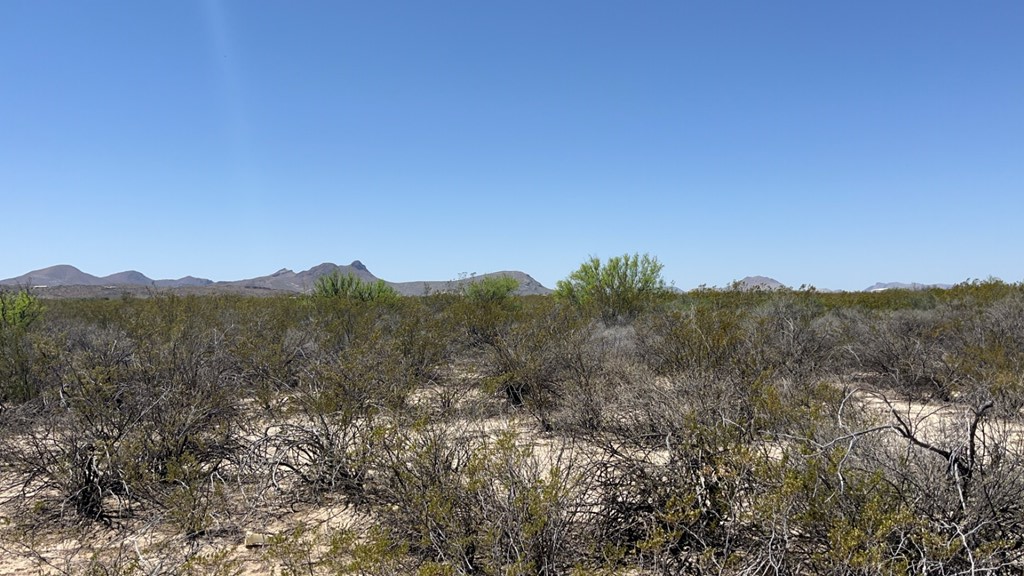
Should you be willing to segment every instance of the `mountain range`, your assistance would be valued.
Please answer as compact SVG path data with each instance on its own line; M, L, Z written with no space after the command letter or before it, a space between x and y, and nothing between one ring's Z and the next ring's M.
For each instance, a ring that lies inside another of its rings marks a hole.
M86 273L71 265L59 265L32 271L17 277L0 280L0 286L28 287L79 296L86 296L105 291L118 290L144 291L152 288L175 289L204 292L221 291L248 293L271 293L276 291L296 293L309 292L319 277L336 272L343 274L352 274L367 282L375 282L379 280L362 262L356 260L347 265L324 263L300 272L284 269L265 276L233 281L218 281L190 276L177 279L152 279L140 272L131 270L100 277ZM384 282L403 295L417 295L458 290L462 285L482 278L507 276L516 279L520 284L519 293L524 295L547 294L552 291L522 271L500 271L483 275L446 281ZM733 283L729 288L743 290L774 290L788 287L775 279L764 276L748 276ZM922 290L932 288L950 288L950 284L931 284L891 282L880 282L863 289L868 292L896 289Z
M67 286L145 286L166 287L203 286L213 284L213 281L189 276L174 280L154 280L137 271L131 270L117 273L102 277L98 277L84 272L73 266L67 265L58 265L33 271L17 277L4 280L0 280L0 285L10 285L34 287Z
M301 272L283 269L266 276L234 281L216 281L189 276L172 280L154 280L140 272L132 270L99 277L89 274L69 265L59 265L32 271L17 277L0 280L0 286L15 286L49 290L55 288L79 287L108 289L121 288L173 288L177 289L200 288L248 293L263 291L277 291L297 293L309 292L319 277L337 272L343 275L352 274L367 282L375 282L380 280L357 260L347 265L324 263ZM462 285L482 278L508 276L519 281L519 293L523 295L546 294L552 292L526 273L519 271L501 271L457 280L445 281L384 282L403 295L415 295L456 290ZM78 289L77 293L89 292Z

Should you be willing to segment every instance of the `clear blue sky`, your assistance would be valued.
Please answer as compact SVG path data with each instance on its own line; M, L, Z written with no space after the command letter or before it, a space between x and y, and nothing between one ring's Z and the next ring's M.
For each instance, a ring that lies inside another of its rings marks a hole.
M65 262L99 276L134 268L156 279L195 275L224 281L360 258L379 277L396 281L455 278L458 274L520 268L551 287L588 257L647 251L665 263L665 277L680 287L722 285L747 275L765 274L788 284L859 290L876 281L954 282L993 275L1016 283L1024 278L1024 2L878 1L521 1L295 2L251 0L58 1L6 0L0 6L0 279Z

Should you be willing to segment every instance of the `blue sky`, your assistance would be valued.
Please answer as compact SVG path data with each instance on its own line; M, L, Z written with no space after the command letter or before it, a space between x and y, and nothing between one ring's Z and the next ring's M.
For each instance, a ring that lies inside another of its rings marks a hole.
M647 251L665 263L664 275L678 286L722 285L747 275L769 275L789 285L858 290L876 281L954 282L991 276L1024 281L1024 2L732 2L516 1L300 2L185 0L71 2L12 0L0 4L0 244L0 279L65 262L98 276L135 268L156 279L195 275L223 281L358 259L379 277L395 281L455 278L458 274L520 268L551 287L588 257Z

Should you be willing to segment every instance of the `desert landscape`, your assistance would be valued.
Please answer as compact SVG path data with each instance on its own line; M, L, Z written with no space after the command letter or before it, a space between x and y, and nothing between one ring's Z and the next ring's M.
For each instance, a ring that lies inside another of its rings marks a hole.
M655 257L628 254L607 260L591 259L544 294L521 294L520 276L496 274L464 279L423 295L404 296L390 284L340 268L312 278L307 291L192 293L194 286L86 297L8 285L0 298L0 574L177 574L382 575L415 574L949 574L1018 572L1024 568L1024 435L1024 286L989 279L940 287L832 293L736 283L727 289L668 290Z
M529 2L14 1L3 2L0 68L0 576L723 576L1024 575L1024 106L1024 2Z

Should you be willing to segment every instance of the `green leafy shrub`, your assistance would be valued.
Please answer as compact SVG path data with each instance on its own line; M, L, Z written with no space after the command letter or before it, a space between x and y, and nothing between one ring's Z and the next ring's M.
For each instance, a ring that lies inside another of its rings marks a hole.
M567 278L558 282L555 297L598 314L603 320L610 322L632 319L667 295L666 285L661 275L663 266L657 259L646 254L625 254L618 257L613 257L602 263L600 258L594 257L585 262Z
M10 292L0 291L0 326L6 329L25 329L39 318L42 313L42 306L37 298L26 291L22 291L12 294Z
M382 280L371 283L362 280L353 274L342 275L338 271L320 277L315 281L312 294L317 297L330 298L342 298L366 302L391 302L400 298L397 292Z
M496 337L527 317L525 300L511 291L504 278L485 279L466 285L462 296L451 302L446 312L460 332L460 344L464 350L477 351L493 344Z
M25 291L13 293L0 290L0 411L8 402L19 403L24 402L36 396L40 386L34 367L38 352L37 347L33 341L30 329L42 315L43 308L38 299Z
M463 292L466 299L476 304L504 302L512 298L519 287L519 282L510 276L494 276L475 280L465 285Z

